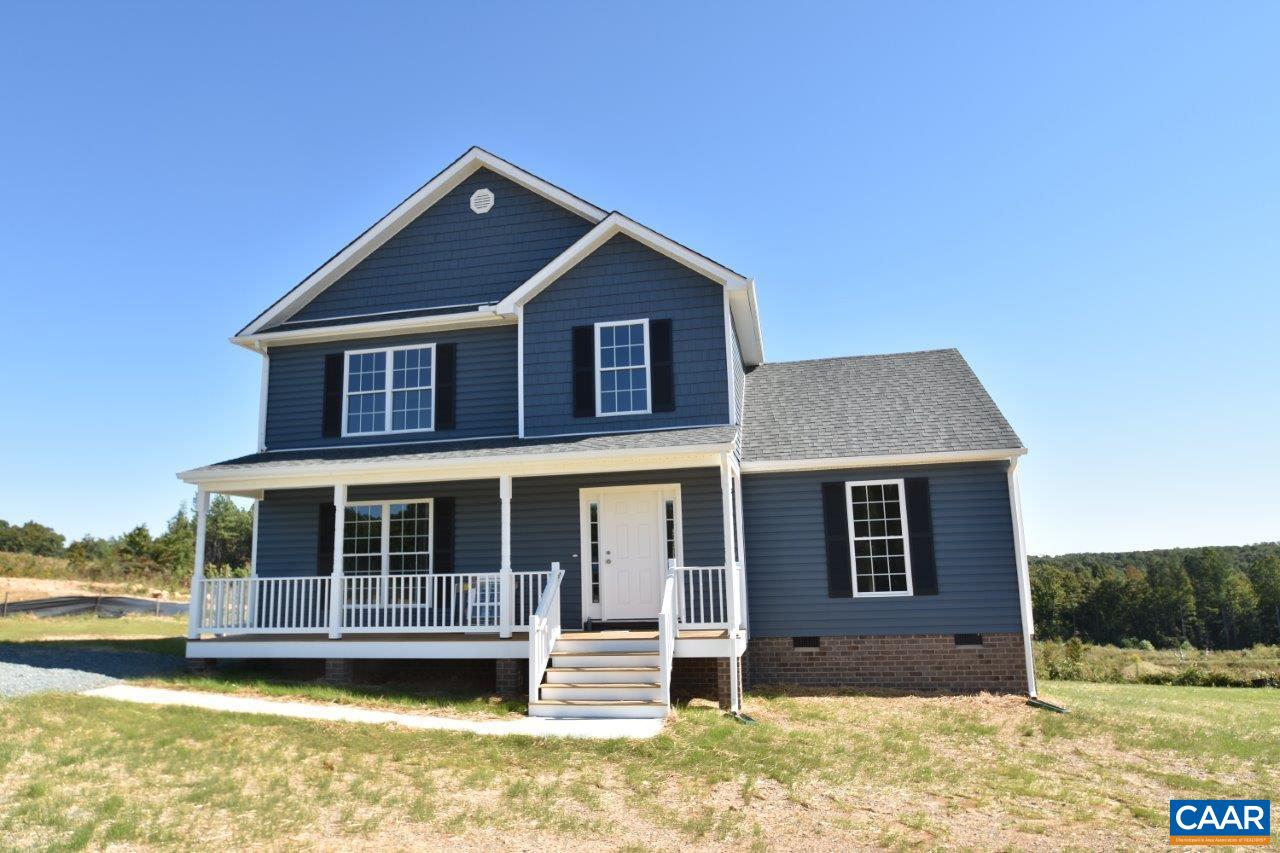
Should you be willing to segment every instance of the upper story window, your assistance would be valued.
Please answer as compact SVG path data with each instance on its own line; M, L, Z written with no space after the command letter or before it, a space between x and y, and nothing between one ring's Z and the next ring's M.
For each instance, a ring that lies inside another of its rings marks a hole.
M649 320L635 320L595 324L597 360L597 416L650 413L651 409L649 357Z
M347 351L343 424L343 435L375 434L404 431L434 430L434 385L433 381L434 345Z
M852 554L855 596L899 596L912 594L912 586L907 521L903 511L905 488L902 479L847 482L850 536Z

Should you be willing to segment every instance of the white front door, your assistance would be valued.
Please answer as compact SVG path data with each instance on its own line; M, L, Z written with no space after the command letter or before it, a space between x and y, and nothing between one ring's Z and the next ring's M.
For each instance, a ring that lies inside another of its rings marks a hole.
M656 619L659 610L666 555L662 495L659 489L632 489L604 490L600 504L600 572L602 613L605 620Z

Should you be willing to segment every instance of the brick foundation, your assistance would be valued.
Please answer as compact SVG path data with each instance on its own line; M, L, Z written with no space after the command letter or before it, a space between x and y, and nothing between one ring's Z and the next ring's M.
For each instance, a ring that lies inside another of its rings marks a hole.
M528 688L528 661L523 659L496 659L495 664L494 690L500 696L512 697L527 692Z
M956 646L953 635L916 635L821 637L818 648L794 648L792 638L751 638L747 654L750 685L790 685L808 687L858 687L932 691L1026 693L1027 684L1022 634L1013 633L984 634L982 646Z
M325 682L334 685L344 686L353 684L355 671L354 661L349 659L326 659L323 678Z

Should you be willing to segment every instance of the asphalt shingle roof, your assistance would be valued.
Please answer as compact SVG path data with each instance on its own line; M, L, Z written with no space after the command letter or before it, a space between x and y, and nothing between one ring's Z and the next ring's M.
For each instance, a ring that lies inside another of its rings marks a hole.
M236 467L277 466L285 465L304 466L360 460L379 460L427 463L455 459L478 459L523 455L614 450L645 450L682 447L724 446L733 442L737 434L737 427L720 426L643 432L548 438L515 438L374 446L357 446L255 453L213 464L196 470L210 470Z
M1021 448L1022 443L957 349L763 364L747 375L743 443L745 462Z

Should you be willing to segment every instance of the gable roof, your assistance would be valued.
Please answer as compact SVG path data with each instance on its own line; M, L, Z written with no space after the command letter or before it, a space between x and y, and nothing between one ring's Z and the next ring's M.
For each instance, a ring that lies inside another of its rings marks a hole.
M730 299L730 308L744 361L750 365L761 364L764 358L762 335L756 306L754 281L619 213L615 210L583 236L514 291L498 303L496 310L500 313L513 313L534 298L582 260L619 234L625 235L725 287Z
M380 219L237 333L236 338L246 338L278 323L348 272L380 246L431 207L464 180L479 169L487 168L596 224L606 217L605 211L481 148L474 146Z
M1021 441L959 352L954 349L765 364L748 373L743 430L744 470L768 470L770 463L885 457L907 458L946 454L951 462L966 458L1007 458L1025 452Z

